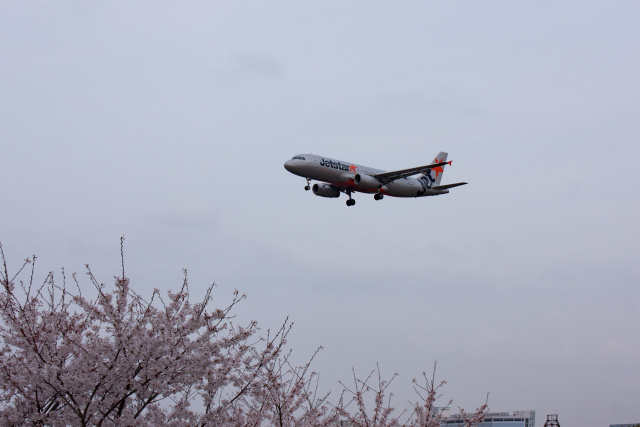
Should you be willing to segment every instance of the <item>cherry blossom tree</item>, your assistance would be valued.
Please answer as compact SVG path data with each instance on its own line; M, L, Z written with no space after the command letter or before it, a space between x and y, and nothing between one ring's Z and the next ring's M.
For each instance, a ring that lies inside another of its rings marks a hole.
M395 410L391 405L392 393L386 398L388 388L397 376L395 373L389 381L382 379L379 366L375 369L363 380L356 375L355 369L352 369L354 386L351 388L340 382L343 388L343 392L337 407L340 416L347 420L349 424L355 427L393 427L401 425L397 418L391 416ZM373 395L374 402L373 409L369 411L366 403L370 395ZM371 379L377 371L377 387L370 384ZM351 410L350 406L355 406Z
M329 408L327 400L329 393L322 395L318 395L318 373L309 371L313 359L321 348L319 348L309 361L303 366L296 367L290 363L291 350L287 354L282 353L276 358L271 358L265 365L259 376L258 386L253 388L251 393L242 397L243 409L248 416L247 420L260 420L276 426L308 426L312 427L329 426L334 426L338 419L337 410ZM257 425L249 423L245 425Z
M87 276L97 291L93 300L83 296L76 275L72 276L76 289L73 293L63 270L62 283L58 285L51 272L40 286L33 285L35 258L26 261L16 275L9 275L3 252L4 269L1 278L0 309L0 424L5 425L227 425L256 425L273 421L275 413L282 421L275 425L293 425L294 412L320 420L331 417L323 403L310 394L309 387L315 374L308 376L308 364L301 369L292 367L284 350L290 327L288 320L275 334L260 338L256 321L243 326L234 324L232 312L244 297L235 292L231 301L223 308L212 309L212 285L201 302L190 302L186 270L180 291L164 296L156 289L148 300L133 292L123 270L112 290L97 281L87 265ZM30 264L32 273L26 283L18 278Z
M187 271L179 290L162 295L156 288L147 299L135 292L125 274L122 238L121 242L122 272L111 287L98 282L87 264L86 274L94 289L85 296L75 273L68 279L63 269L60 279L49 273L39 285L34 281L36 256L26 260L14 275L10 275L1 244L3 268L0 274L0 425L79 426L151 425L188 426L332 426L341 421L354 426L439 426L441 415L434 405L443 382L435 386L435 367L431 379L424 375L424 385L413 382L419 400L396 417L388 389L396 376L385 382L377 367L377 386L370 385L375 371L362 381L353 373L354 387L344 386L337 403L331 404L328 393L318 393L318 373L311 370L311 364L321 347L301 367L292 362L292 350L285 345L293 324L287 318L279 329L261 336L256 321L240 326L234 319L234 312L245 297L236 291L223 308L213 308L213 284L202 299L194 303L190 299ZM487 411L486 401L474 414L462 414L466 426L476 425ZM368 410L369 395L373 398L372 410Z
M398 416L394 416L395 409L392 405L391 400L393 394L387 391L398 374L393 375L390 380L383 380L379 366L374 370L363 380L359 378L353 369L353 386L349 387L341 383L343 390L337 409L341 418L347 421L348 425L355 427L397 427L401 426L420 427L439 427L443 420L443 407L436 406L436 401L442 397L439 393L439 389L446 385L445 381L436 384L435 376L436 370L436 363L434 363L431 379L423 371L424 386L413 378L414 390L419 399L410 404L412 411L403 410ZM474 413L466 413L461 407L459 416L462 421L459 427L470 427L478 425L483 419L488 410L488 394L487 399ZM371 380L377 376L377 384L372 384ZM373 399L373 405L368 408L367 403ZM451 399L444 407L449 407L452 403Z
M417 379L413 379L414 389L419 398L412 406L413 410L411 417L411 426L420 427L439 427L443 419L443 414L439 407L435 405L437 400L442 396L438 392L447 382L443 380L436 385L435 375L437 364L434 362L431 378L427 376L426 372L421 373L425 384L420 384ZM475 412L467 414L463 408L459 408L459 415L462 421L461 427L472 427L482 422L489 409L488 404L488 393L487 395L484 404L477 408ZM451 399L444 407L449 407L452 403Z

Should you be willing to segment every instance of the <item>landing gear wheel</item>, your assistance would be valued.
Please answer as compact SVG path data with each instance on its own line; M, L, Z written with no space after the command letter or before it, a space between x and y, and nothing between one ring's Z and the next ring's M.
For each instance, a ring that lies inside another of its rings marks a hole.
M346 201L346 205L348 206L352 206L356 204L354 203L357 202L353 199L349 199Z
M303 188L307 191L309 191L311 187L308 185Z
M374 196L374 200L379 200L383 199L384 195L380 193L376 193Z

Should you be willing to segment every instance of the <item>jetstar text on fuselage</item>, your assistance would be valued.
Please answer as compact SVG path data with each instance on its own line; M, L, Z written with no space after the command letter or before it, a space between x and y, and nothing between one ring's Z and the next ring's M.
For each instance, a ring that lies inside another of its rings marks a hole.
M350 170L350 166L339 162L335 162L331 160L327 160L323 158L321 158L320 166L322 166L335 169L339 169L344 171L348 171Z

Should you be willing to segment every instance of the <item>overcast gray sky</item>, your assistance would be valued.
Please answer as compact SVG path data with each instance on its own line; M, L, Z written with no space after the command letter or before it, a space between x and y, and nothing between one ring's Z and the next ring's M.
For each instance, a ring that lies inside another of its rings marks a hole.
M238 315L274 329L288 315L296 323L290 342L300 363L324 345L315 363L323 388L339 391L338 380L349 381L352 367L365 376L379 361L383 374L400 373L393 389L398 408L414 396L410 381L438 360L438 377L446 380L445 397L470 410L483 403L487 391L492 411L537 410L537 427L543 426L547 414L558 413L562 427L598 427L640 421L640 8L638 1L483 2L14 2L0 1L0 237L12 267L35 252L41 277L61 267L80 273L88 262L100 280L110 283L119 270L119 237L125 235L127 272L140 293L178 288L183 268L188 268L195 297L215 280L220 303L228 302L234 288L249 294ZM447 168L442 183L470 182L442 197L374 201L370 195L357 195L357 205L348 209L341 199L323 199L303 190L304 180L288 173L282 163L296 154L310 152L388 170L427 164L440 151L447 151L454 167Z

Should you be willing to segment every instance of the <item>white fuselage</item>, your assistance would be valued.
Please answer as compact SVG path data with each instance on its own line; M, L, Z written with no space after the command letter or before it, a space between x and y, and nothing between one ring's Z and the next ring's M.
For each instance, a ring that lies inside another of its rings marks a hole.
M358 173L365 182L370 176L373 181L372 177L385 171L352 163L337 160L322 156L307 154L301 154L285 162L284 166L289 172L305 178L329 183L341 191L356 191L366 193L377 193L397 197L415 197L430 196L448 193L448 190L432 190L427 179L413 176L399 178L385 185L377 185L377 180L368 183L362 182L360 186L353 180Z

